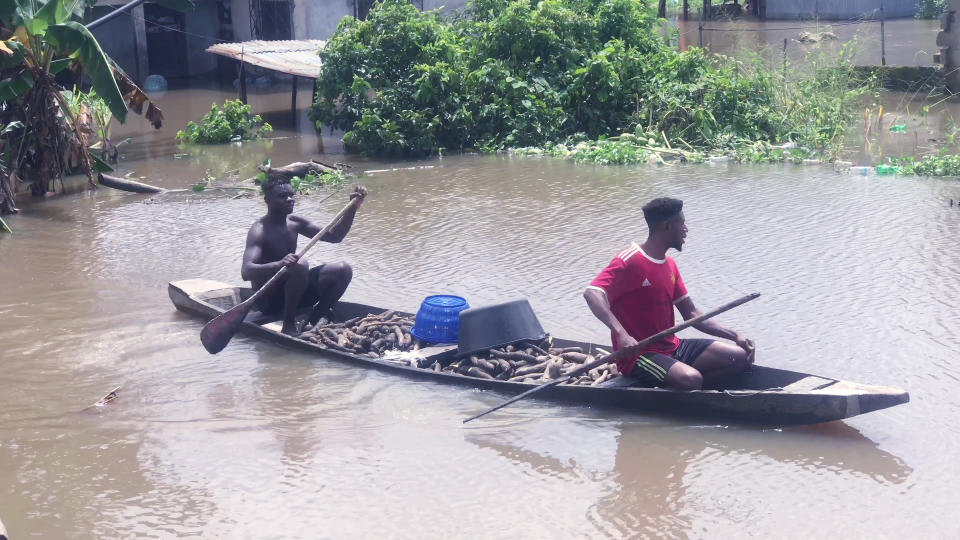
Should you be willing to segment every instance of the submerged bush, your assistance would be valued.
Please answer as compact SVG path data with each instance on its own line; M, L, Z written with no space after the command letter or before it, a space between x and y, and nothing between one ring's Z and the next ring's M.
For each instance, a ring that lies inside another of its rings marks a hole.
M220 143L259 139L265 133L272 131L272 126L268 123L264 123L259 115L251 115L251 107L238 100L226 100L221 107L212 103L211 110L197 123L189 121L185 129L178 131L176 138L177 142L194 143Z
M404 0L382 0L363 22L346 17L320 54L324 67L310 116L321 126L345 130L344 143L352 150L384 155L425 155L448 149L494 150L534 146L554 149L574 136L593 140L629 133L692 152L733 149L759 141L774 142L793 141L828 155L837 151L858 97L869 88L852 70L852 56L846 51L829 62L814 62L805 74L783 66L770 67L757 55L745 61L706 54L702 49L677 50L661 37L653 9L638 0L473 0L463 18L446 22L435 12L421 12ZM600 162L646 161L648 150L627 148L629 144L606 142L577 155L595 155Z
M888 161L895 167L898 167L897 172L906 175L937 176L960 176L960 155L950 154L943 151L937 154L924 156L919 158L910 157L892 158Z

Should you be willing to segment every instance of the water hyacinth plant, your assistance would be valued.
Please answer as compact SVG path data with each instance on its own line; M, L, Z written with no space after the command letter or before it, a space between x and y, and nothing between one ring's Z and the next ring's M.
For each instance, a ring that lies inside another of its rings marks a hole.
M244 103L239 100L227 100L219 107L214 103L208 113L203 116L199 123L189 121L185 129L177 132L176 138L178 142L189 143L212 144L258 139L264 134L272 131L272 126L268 123L264 123L260 115L252 115L250 106Z

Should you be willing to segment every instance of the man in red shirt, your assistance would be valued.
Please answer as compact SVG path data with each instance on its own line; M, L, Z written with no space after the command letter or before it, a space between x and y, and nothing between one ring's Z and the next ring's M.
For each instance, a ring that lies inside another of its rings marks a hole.
M701 314L688 294L674 261L665 254L671 248L681 251L687 231L681 200L669 198L657 198L642 208L649 231L648 239L641 245L634 244L619 253L594 279L583 294L593 314L610 329L614 350L633 345L645 338L674 326L674 305L686 321ZM648 345L637 358L624 358L617 362L621 375L637 378L641 384L680 390L700 390L706 378L708 386L743 371L754 362L755 345L752 341L710 319L693 326L704 333L729 340L736 344L706 339L679 339L674 335Z

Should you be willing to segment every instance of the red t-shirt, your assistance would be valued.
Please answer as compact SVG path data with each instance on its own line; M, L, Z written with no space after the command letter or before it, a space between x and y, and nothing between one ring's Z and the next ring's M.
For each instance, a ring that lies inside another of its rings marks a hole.
M650 258L635 242L616 256L592 281L589 288L598 289L605 293L613 313L627 332L638 341L674 326L674 306L688 295L673 258L667 257L663 260ZM672 355L680 344L676 335L658 340L646 347L643 351ZM629 375L632 370L635 358L623 358L616 364L623 375ZM611 334L613 349L618 351L619 347L615 336Z

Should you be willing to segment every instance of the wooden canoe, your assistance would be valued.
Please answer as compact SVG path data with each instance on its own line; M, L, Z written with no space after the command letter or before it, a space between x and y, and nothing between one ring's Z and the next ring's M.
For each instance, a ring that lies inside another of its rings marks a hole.
M628 386L630 379L618 377L600 386L558 385L538 393L537 397L587 405L623 407L642 412L727 419L742 422L770 425L810 424L842 419L908 402L910 394L898 388L858 384L810 374L762 366L754 366L751 372L744 375L725 389L686 392ZM484 379L418 368L331 349L281 333L279 321L252 311L240 329L245 334L289 347L366 368L372 368L414 378L497 391L505 395L516 394L532 388L534 384ZM251 289L203 279L189 279L169 283L168 291L171 299L178 310L211 319L249 296ZM336 319L343 320L363 315L381 313L387 309L341 301L335 311ZM420 350L425 356L435 356L445 364L456 357L456 346L437 346ZM580 346L591 352L601 345L554 338L557 347Z

